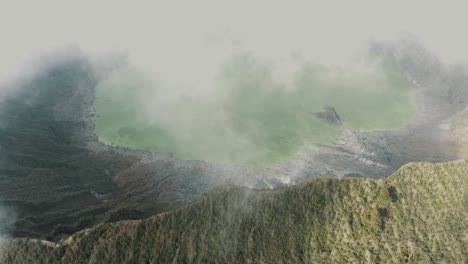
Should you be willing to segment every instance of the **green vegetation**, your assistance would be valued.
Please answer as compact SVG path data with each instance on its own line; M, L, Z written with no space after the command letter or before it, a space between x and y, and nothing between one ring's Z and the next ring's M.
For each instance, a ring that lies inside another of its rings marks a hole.
M300 185L279 190L254 190L232 186L227 186L213 190L195 202L175 211L157 215L146 220L128 221L100 225L73 235L71 239L54 248L31 240L17 239L8 242L1 260L6 263L130 263L351 263L466 263L468 254L468 160L438 164L419 163L407 165L388 178L380 180L357 178L338 179L334 178L312 179Z
M288 83L275 77L271 66L250 55L237 56L225 63L217 78L215 91L200 88L196 91L169 87L149 81L142 72L132 67L123 67L114 72L108 79L97 86L95 107L96 113L96 131L101 141L107 144L161 152L173 152L181 159L204 159L217 162L231 162L260 167L267 166L291 157L307 147L313 147L316 143L332 143L341 137L336 127L313 116L313 112L321 111L324 105L332 105L341 117L345 127L366 130L399 128L409 122L415 111L414 88L389 60L369 60L371 65L350 72L342 69L309 64L302 65Z

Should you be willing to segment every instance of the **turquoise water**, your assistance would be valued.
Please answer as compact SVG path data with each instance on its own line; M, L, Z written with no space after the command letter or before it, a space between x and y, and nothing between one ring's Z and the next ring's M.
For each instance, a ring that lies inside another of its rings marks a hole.
M372 60L370 70L347 70L312 64L303 64L287 83L276 79L270 67L248 55L242 55L227 61L220 70L216 82L216 90L206 95L198 95L194 92L165 97L170 91L152 81L141 71L131 66L123 67L113 72L109 78L97 85L95 106L96 116L96 130L101 142L137 149L142 149L160 152L172 152L180 159L202 159L217 162L226 162L257 167L265 167L292 157L307 147L313 147L318 143L334 143L341 137L338 128L313 116L313 112L322 111L324 105L332 105L341 117L345 128L369 130L397 129L408 123L415 114L414 88L388 59Z

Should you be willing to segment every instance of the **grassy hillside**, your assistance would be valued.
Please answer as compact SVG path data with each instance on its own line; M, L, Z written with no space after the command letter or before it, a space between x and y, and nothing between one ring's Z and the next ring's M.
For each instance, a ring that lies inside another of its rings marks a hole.
M232 186L227 186L213 190L195 202L178 210L157 215L146 220L126 221L100 225L80 232L55 246L31 240L17 239L7 242L1 257L2 263L180 263L188 262L199 263L213 262L220 263L365 263L466 263L468 258L468 160L438 164L419 163L407 165L388 178L380 180L357 178L336 179L332 178L312 179L298 186L277 190L254 190Z

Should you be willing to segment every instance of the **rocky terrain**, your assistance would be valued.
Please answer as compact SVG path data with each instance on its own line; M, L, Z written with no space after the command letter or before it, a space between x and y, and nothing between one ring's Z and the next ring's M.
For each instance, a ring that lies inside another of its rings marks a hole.
M338 126L342 126L342 122L340 117L337 113L335 109L331 106L327 105L324 106L324 111L315 113L312 114L318 118L335 125Z
M340 143L306 150L293 159L264 170L249 169L234 165L218 164L195 160L177 160L167 153L152 153L125 149L101 144L94 133L93 113L94 87L116 63L101 65L92 64L80 51L54 56L45 62L41 70L26 79L8 84L9 93L0 101L0 204L16 211L16 220L10 235L17 238L41 239L57 243L75 233L88 228L93 231L121 225L125 229L139 222L122 222L106 225L115 221L144 219L159 213L172 211L197 199L194 204L173 213L159 215L144 223L175 217L172 221L190 221L177 218L177 214L192 214L193 208L205 208L207 200L241 192L243 197L257 201L255 197L270 197L269 191L255 191L234 187L229 191L216 191L206 196L202 194L218 186L228 184L260 189L280 188L300 183L308 178L323 176L380 178L390 175L409 162L417 161L438 162L466 158L466 109L468 104L467 71L461 66L444 66L413 41L404 41L396 45L375 44L372 51L391 57L398 66L417 87L418 111L414 121L402 129L393 131L355 131L343 129L344 138ZM318 180L315 184L270 192L272 199L280 199L287 194L300 195L302 188L316 188L316 184L344 185L351 182L376 185L381 183L363 179L343 180ZM58 251L27 240L14 240L21 245L38 245L37 250L48 250L51 258L62 258L69 248L60 246ZM163 232L178 245L178 239L184 239L169 229L170 224L156 232ZM305 251L283 256L307 257ZM162 258L173 258L180 253L168 252ZM238 257L227 253L220 256L220 260ZM288 218L275 217L276 221L295 221ZM458 213L466 213L466 207L457 207ZM384 184L403 176L391 176ZM303 222L303 228L310 227L313 222ZM304 239L302 235L289 239ZM375 190L369 187L369 196ZM338 190L336 195L346 196ZM190 258L188 252L181 255ZM442 200L451 203L456 200ZM261 260L260 256L251 259ZM305 250L303 246L296 250ZM245 251L236 251L239 255Z
M147 217L155 213L174 208L186 200L192 200L191 196L177 195L177 191L190 188L194 194L198 188L206 191L206 186L196 187L196 181L187 181L201 176L197 169L181 164L174 164L173 160L154 160L152 154L135 151L130 152L105 146L99 143L94 134L90 112L93 100L93 88L99 78L90 63L79 52L72 56L53 62L29 80L17 83L13 93L3 99L0 114L0 199L3 206L15 209L17 217L12 235L16 237L31 237L55 239L65 234L69 234L98 223L123 219L138 219Z

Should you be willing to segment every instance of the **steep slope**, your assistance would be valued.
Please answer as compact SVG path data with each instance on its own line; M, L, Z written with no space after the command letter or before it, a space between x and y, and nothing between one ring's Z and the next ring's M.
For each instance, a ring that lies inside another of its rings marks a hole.
M164 159L162 154L155 162L153 154L110 147L99 143L95 135L91 109L94 99L94 87L101 77L100 75L105 67L97 68L78 50L66 50L65 55L61 54L52 55L41 60L42 68L26 79L10 83L10 92L0 97L0 204L14 210L17 216L12 232L12 236L55 240L99 223L127 219L139 219L177 207L190 197L190 192L186 196L177 194L177 191L196 182L197 174L196 168L184 168L183 164L177 166L172 159ZM187 177L192 179L192 183L187 183Z
M204 262L227 263L263 262L268 263L359 263L363 262L376 263L466 263L468 251L468 160L438 164L416 163L405 166L389 178L378 180L355 178L338 179L334 178L312 179L297 186L276 190L255 190L232 186L220 187L203 196L195 202L175 211L157 215L146 220L126 221L104 224L80 232L57 244L18 238L7 243L1 263L113 263L117 262L134 263Z

